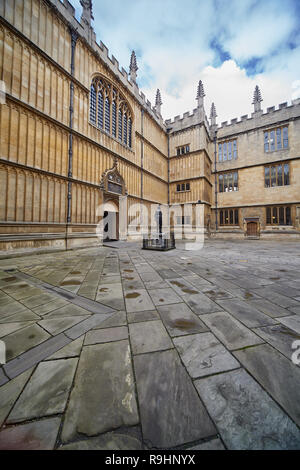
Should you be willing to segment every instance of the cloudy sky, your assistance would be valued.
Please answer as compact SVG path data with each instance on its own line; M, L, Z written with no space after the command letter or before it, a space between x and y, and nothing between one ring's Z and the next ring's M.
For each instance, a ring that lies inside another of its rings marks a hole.
M102 40L112 54L119 60L120 66L128 70L131 51L135 50L138 62L138 85L154 106L156 89L160 88L163 102L162 111L163 117L167 119L194 109L198 80L202 79L206 93L205 102L206 113L209 114L211 103L215 102L219 123L252 112L253 108L251 104L255 85L260 85L264 108L300 97L300 0L93 0L94 26L98 41ZM81 9L80 0L70 0L76 10L76 16L80 19Z

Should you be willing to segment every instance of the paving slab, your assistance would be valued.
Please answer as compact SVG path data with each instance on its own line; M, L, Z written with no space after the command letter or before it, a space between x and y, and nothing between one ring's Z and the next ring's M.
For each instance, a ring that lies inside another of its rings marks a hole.
M133 354L140 354L154 351L170 349L174 347L161 320L155 320L153 321L146 321L139 323L131 323L129 326L129 330L132 349Z
M64 412L67 401L70 391L78 360L75 358L65 359L65 360L41 362L33 374L12 410L8 418L7 423L14 423L56 414Z
M73 317L59 318L54 318L42 320L38 322L39 327L40 326L49 333L54 336L77 324L86 319L86 316L77 316Z
M9 381L9 380L5 374L2 368L0 366L0 387Z
M24 322L8 323L2 324L0 328L0 338L2 338L23 328L27 326L29 326L35 323L35 322L30 321L32 322Z
M66 443L71 441L78 434L83 434L90 437L123 426L132 426L138 424L139 420L135 395L133 375L130 356L130 349L128 340L115 342L84 347L80 358L74 386L71 395L65 418L62 434L62 442Z
M236 351L234 354L241 363L264 388L281 406L299 427L300 425L300 403L299 399L300 381L300 368L293 364L291 360L285 357L269 345L261 345L241 351Z
M201 319L207 326L228 349L231 350L242 348L264 342L261 338L254 333L233 317L228 312L217 312L205 315L201 315Z
M61 307L69 305L67 301L63 299L58 298L56 299L51 301L45 304L32 308L32 310L41 316L47 315L49 313L60 308Z
M155 320L159 320L160 318L158 312L155 310L150 310L152 311L147 311L128 313L127 315L128 323L136 323L146 321Z
M24 310L17 312L19 313L4 315L0 313L0 324L11 323L21 322L32 321L37 321L41 319L41 317L34 313L30 310L25 308Z
M44 319L46 320L54 318L72 317L77 316L87 316L91 315L91 312L71 303L68 303L68 304L62 307L56 309L44 315Z
M126 316L126 312L124 311L118 311L107 319L94 328L95 329L114 327L121 326L125 326L127 323Z
M245 301L243 301L236 299L231 300L218 300L218 304L232 315L238 320L242 323L249 328L252 328L261 326L270 325L278 323L268 316L258 310Z
M22 329L10 334L2 339L6 346L6 358L7 362L8 362L16 357L50 338L50 335L44 330L36 324L26 326L26 327Z
M197 380L195 384L201 398L207 408L219 431L223 441L228 449L237 450L291 450L300 448L300 431L294 423L252 377L243 368L233 371Z
M77 357L80 355L83 343L84 337L81 337L71 342L61 349L52 355L47 358L46 360L51 360L67 358L73 357Z
M90 438L85 440L62 446L57 450L83 450L96 451L100 450L123 451L142 450L142 443L137 439L129 435L122 434L116 433L109 433L98 437Z
M125 306L123 297L122 284L118 283L110 284L107 283L103 284L99 284L98 290L97 292L96 301L108 306L114 309L119 310L124 310Z
M33 348L7 363L4 367L6 373L11 379L17 376L39 362L48 357L55 352L61 349L66 345L72 341L68 338L62 333L58 335L49 339L37 346Z
M268 287L264 288L262 288L254 290L256 291L254 292L262 297L267 299L273 303L280 306L284 308L295 306L299 306L299 302L296 301L287 296L283 295Z
M101 329L98 329L87 332L84 343L84 345L89 345L123 340L128 338L128 330L127 326L123 326L119 327Z
M292 345L294 341L300 340L300 334L288 328L282 324L277 325L258 328L253 329L254 332L261 337L265 341L271 345L289 359L290 359L293 352Z
M136 312L154 310L155 308L153 303L148 293L145 289L137 289L133 292L127 293L125 296L126 308L127 312Z
M89 317L85 320L82 321L78 324L69 329L64 332L67 337L71 339L76 339L90 330L101 324L103 320L105 320L112 314L94 314Z
M187 448L187 450L194 450L199 451L197 450L209 451L213 451L226 450L221 440L219 439L212 439L212 440L190 447Z
M1 427L23 389L30 377L33 371L33 367L22 374L18 377L5 384L0 387L0 427Z
M289 316L290 314L289 310L283 308L265 299L252 299L254 300L249 300L248 303L257 309L273 318L274 318L285 316Z
M174 304L182 302L182 299L176 294L172 288L168 288L164 289L159 289L149 290L148 292L154 304L154 305L158 306L159 305L163 305Z
M176 350L169 350L135 356L134 363L136 377L143 436L147 446L151 448L168 448L216 435L216 430L197 394L190 378L181 363Z
M299 334L300 334L300 316L298 315L292 315L292 316L281 318L279 319L280 323L284 324L286 326L290 329L294 331Z
M240 364L236 360L216 338L212 333L202 333L198 334L175 338L173 341L190 375L193 379L210 375L225 371L232 370L240 367Z
M158 311L160 314L161 318L171 337L186 335L196 333L201 333L209 330L208 329L205 324L201 321L197 315L193 313L191 309L184 303L180 303L178 304L168 305L166 306L158 307Z
M199 294L199 290L195 288L192 284L185 279L183 278L177 278L179 279L168 280L166 281L170 287L171 287L181 296L187 294L192 295Z
M185 302L186 302L193 311L195 313L199 315L211 313L218 311L222 311L223 310L220 306L210 299L205 295L201 293L199 294L193 295L189 295L187 294L183 297Z
M39 294L22 300L21 302L27 307L31 309L50 302L51 301L56 300L56 297L50 294L44 293L42 292L44 291L39 290L40 292Z
M56 417L48 419L24 424L7 428L0 432L0 450L50 450L54 449L60 426L61 418Z

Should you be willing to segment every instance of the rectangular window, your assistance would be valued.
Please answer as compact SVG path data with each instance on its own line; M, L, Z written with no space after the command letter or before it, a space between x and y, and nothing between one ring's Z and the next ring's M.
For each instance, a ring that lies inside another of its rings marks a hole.
M288 129L289 128L285 127L283 129L283 146L284 148L288 148Z
M235 211L235 225L239 225L239 214L238 209L235 209L234 213Z
M226 172L224 175L224 192L228 192L228 175Z
M229 220L228 217L228 210L225 210L225 221L224 221L227 226Z
M278 128L276 131L277 144L277 148L278 150L282 148L281 132L281 128Z
M235 139L233 142L233 155L234 159L237 159L237 142Z
M177 155L180 155L180 148L177 148Z
M238 172L232 172L234 173L229 173L219 174L219 192L225 192L238 191Z
M264 132L264 151L267 152L271 151L272 152L278 150L287 149L288 147L288 127L286 127L280 128L282 127L278 128L267 131Z
M270 167L265 167L265 187L270 187Z
M276 186L276 168L277 167L273 166L271 168L271 185L272 187Z
M278 186L282 186L283 185L282 176L282 165L278 165L277 170L277 184Z
M188 144L186 147L186 153L189 153L190 152L190 148Z
M292 224L291 215L291 207L289 206L281 206L277 207L267 207L266 210L266 223L270 225L290 225Z
M275 151L275 131L271 131L270 134L270 149L271 151Z
M290 184L289 173L289 164L284 164L284 185L288 185Z
M290 184L289 168L289 164L288 163L283 165L282 164L269 166L265 167L265 186L266 188L271 187L281 186Z
M238 191L238 174L236 171L234 174L234 191Z
M186 183L186 191L189 191L190 189L190 183Z
M185 185L184 182L181 186L181 191L185 191Z
M181 191L180 190L180 184L177 184L177 192Z
M223 210L221 210L220 213L220 225L223 225L224 223L224 219Z
M223 143L223 161L227 161L227 143L225 143L227 142Z
M230 210L229 222L232 226L233 224L233 210Z
M223 175L219 175L219 192L223 192Z
M218 156L219 162L222 162L222 144L219 144L219 151Z
M269 152L269 137L268 132L265 132L264 135L264 146L265 152Z
M232 160L232 142L228 142L228 160Z

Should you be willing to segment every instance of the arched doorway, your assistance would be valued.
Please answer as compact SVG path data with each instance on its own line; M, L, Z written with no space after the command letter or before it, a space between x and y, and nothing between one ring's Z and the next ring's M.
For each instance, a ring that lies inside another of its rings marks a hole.
M103 214L103 241L115 241L119 239L119 215L118 200L110 200L104 203Z
M113 167L105 171L102 175L100 187L103 193L102 215L103 219L103 241L112 241L121 239L124 240L127 236L127 191L124 180L117 168L118 164L117 159L115 156Z

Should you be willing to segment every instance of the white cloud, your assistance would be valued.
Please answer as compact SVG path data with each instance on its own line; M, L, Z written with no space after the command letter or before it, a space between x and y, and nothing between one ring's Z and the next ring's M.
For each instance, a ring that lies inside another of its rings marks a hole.
M98 41L102 40L124 68L128 70L131 49L136 49L138 60L138 81L147 98L154 104L156 89L160 87L163 103L162 111L165 118L170 118L194 108L197 86L200 77L204 83L206 95L205 101L207 115L212 101L216 104L219 123L252 112L253 108L251 104L254 88L257 83L261 88L264 108L295 98L299 93L299 87L292 88L294 82L299 80L300 58L300 39L297 30L297 21L296 0L249 0L149 0L100 0L94 2L94 25ZM245 68L249 60L258 58L261 60L262 72L250 75ZM231 59L222 63L216 49L212 47L212 41L217 42L224 51L230 53ZM81 8L79 0L71 0L80 17ZM294 49L290 47L291 39L294 43Z

